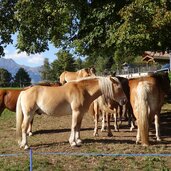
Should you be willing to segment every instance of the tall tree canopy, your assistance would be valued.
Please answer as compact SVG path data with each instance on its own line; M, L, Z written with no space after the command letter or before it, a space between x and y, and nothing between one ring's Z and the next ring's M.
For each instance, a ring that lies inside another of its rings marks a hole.
M11 86L12 77L11 73L9 73L6 69L0 68L0 86L3 87Z
M170 39L171 33L171 0L124 0L120 1L116 0L54 0L0 0L0 55L4 54L3 49L8 43L12 43L11 34L18 32L17 48L28 53L33 53L42 52L48 49L48 42L53 43L57 48L62 47L67 48L74 47L75 51L85 56L94 64L98 57L111 58L117 63L122 60L118 58L125 58L129 60L136 55L140 55L145 50L164 50L168 47L171 48L171 43Z
M30 86L31 84L31 79L29 75L25 69L21 67L20 69L19 67L19 69L14 77L14 85L18 87Z
M45 58L44 61L44 63L42 67L40 72L41 76L42 81L43 80L47 80L45 81L50 80L51 80L51 68L48 58Z
M53 79L53 80L57 80L62 72L65 71L75 71L76 66L74 57L73 56L69 51L65 50L61 50L56 54L58 57L58 59L54 60L51 64L51 68L52 68L51 72Z

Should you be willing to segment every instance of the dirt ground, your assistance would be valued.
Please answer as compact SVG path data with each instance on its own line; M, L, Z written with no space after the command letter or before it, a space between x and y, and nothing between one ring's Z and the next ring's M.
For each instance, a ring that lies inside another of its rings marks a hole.
M155 142L155 136L154 125L152 125L150 133L150 140L151 146L146 148L139 145L135 144L136 134L136 129L130 132L126 121L120 127L119 132L113 132L113 137L107 137L107 133L99 131L99 136L94 138L93 134L94 124L93 117L88 114L87 113L83 119L81 131L81 137L83 141L83 145L80 147L71 148L68 141L70 133L71 121L71 116L53 117L48 116L44 115L36 115L33 126L33 136L28 138L29 143L34 153L62 152L73 153L80 153L115 154L142 154L149 153L158 154L169 153L170 155L171 149L171 104L167 104L162 107L161 122L161 134L162 142ZM1 116L0 125L0 154L10 154L23 153L24 149L20 149L15 139L15 112L11 116L5 117ZM167 168L171 168L171 160L169 156L166 161ZM54 158L54 155L49 155L48 158ZM99 122L99 130L101 124ZM72 163L71 166L65 166L68 167L72 167ZM92 162L93 158L92 160L88 165ZM74 168L74 162L73 165Z

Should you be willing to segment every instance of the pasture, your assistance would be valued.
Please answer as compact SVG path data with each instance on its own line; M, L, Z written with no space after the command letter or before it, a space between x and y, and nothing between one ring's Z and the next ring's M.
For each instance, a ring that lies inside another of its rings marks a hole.
M93 137L94 122L92 117L88 113L84 116L81 131L81 136L84 144L80 147L71 148L68 140L70 135L71 119L71 115L66 116L56 117L41 115L36 115L33 125L33 136L28 138L29 143L33 151L33 170L39 171L40 170L56 170L60 171L67 170L82 170L86 171L95 170L163 170L169 170L171 167L171 157L149 156L115 156L117 157L109 156L79 156L48 154L50 152L64 152L68 154L73 153L117 154L157 154L170 153L171 149L171 104L166 103L162 108L161 121L161 136L163 140L162 142L155 142L154 128L153 124L150 133L150 141L152 145L148 147L144 147L135 144L136 134L136 130L130 132L126 122L124 122L120 128L120 132L114 132L112 137L108 137L106 132L99 132L99 137ZM0 157L0 170L29 170L29 157L28 152L18 148L15 135L15 113L4 110L0 119L0 154L19 154L18 156Z

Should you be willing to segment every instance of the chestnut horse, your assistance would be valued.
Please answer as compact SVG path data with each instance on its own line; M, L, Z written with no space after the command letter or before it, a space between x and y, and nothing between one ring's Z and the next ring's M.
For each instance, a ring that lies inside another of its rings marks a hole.
M72 80L76 80L84 77L95 76L95 72L96 72L94 68L84 68L75 72L64 71L60 76L60 83L63 84L67 82Z
M36 86L29 89L20 93L17 103L16 114L16 133L19 145L25 149L28 148L26 131L29 123L37 112L44 113L48 115L60 116L68 114L72 114L71 134L70 135L69 142L71 146L81 146L80 131L83 116L88 110L91 103L102 94L104 95L105 99L109 98L114 99L121 105L125 104L127 99L120 83L117 78L105 77L86 77L88 78L83 78L79 80L70 81L62 86L56 87L50 87Z
M137 120L137 124L138 128L137 132L136 143L139 143L141 138L141 143L144 147L149 145L149 127L152 121L154 120L156 132L156 135L157 141L160 141L159 122L159 117L164 100L165 95L169 93L170 87L170 81L168 75L168 73L154 73L154 74L142 77L129 79L130 93L130 100L133 110L133 112Z
M21 91L23 91L31 87L32 86L27 87L20 89L0 89L0 116L4 110L7 109L13 112L16 112L16 105L18 97ZM43 82L37 85L46 86L60 86L61 84L57 82L58 83L43 83ZM32 129L33 119L30 123L29 128L27 133L30 135L32 135Z

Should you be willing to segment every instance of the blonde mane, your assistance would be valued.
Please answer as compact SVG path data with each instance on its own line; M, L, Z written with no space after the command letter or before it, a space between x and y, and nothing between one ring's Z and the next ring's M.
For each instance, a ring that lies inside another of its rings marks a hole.
M98 79L100 88L105 99L106 101L108 98L112 98L113 100L114 96L114 91L112 81L111 82L110 77L94 76L92 77L87 77L81 78L77 80L73 80L68 82L68 83L71 82L78 82L86 80L89 80ZM115 77L112 77L112 79L113 79L118 82L120 81Z
M114 97L114 91L112 82L109 77L99 77L99 82L100 88L104 97L105 101L109 98L113 99ZM115 79L114 77L113 79Z

